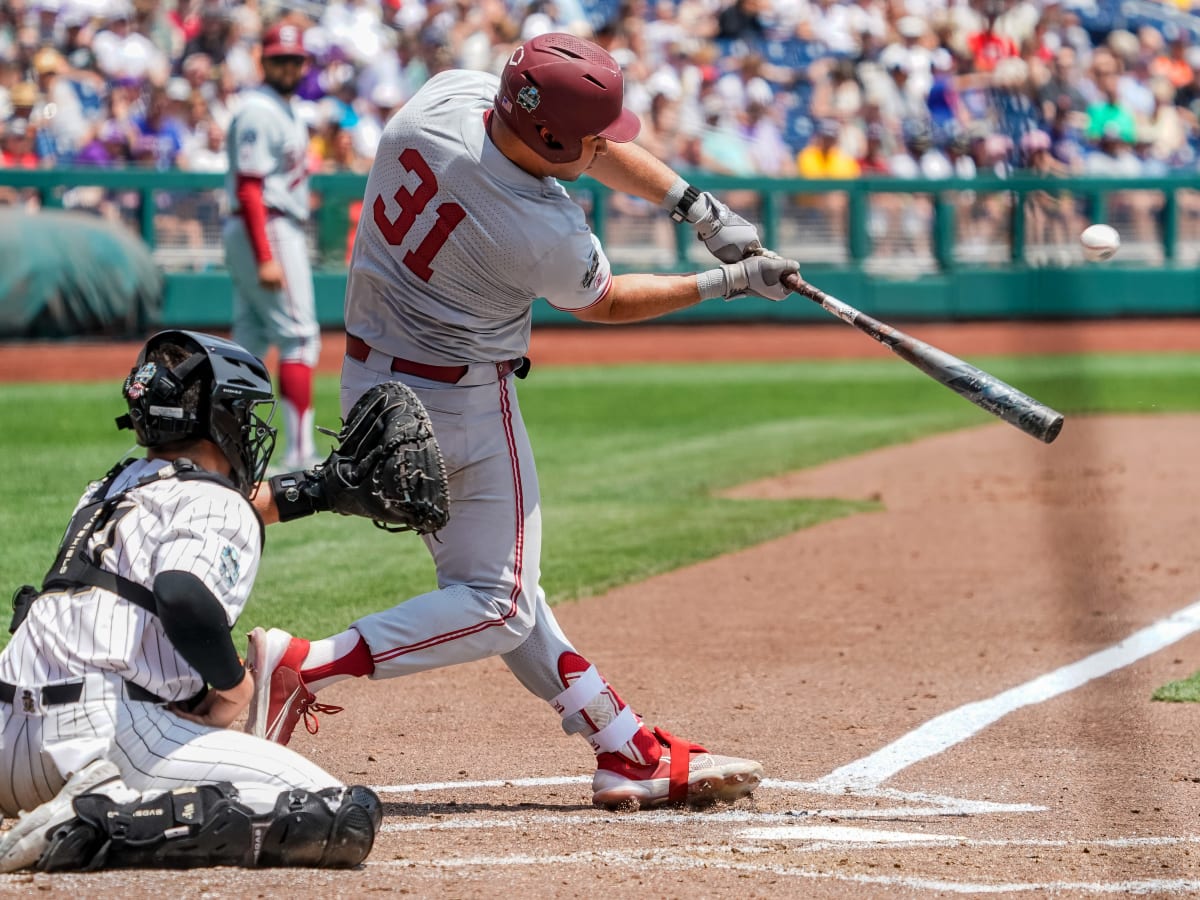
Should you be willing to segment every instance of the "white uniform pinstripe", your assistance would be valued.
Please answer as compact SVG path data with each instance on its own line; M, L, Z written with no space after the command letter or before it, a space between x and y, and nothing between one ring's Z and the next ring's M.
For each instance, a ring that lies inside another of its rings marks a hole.
M485 120L500 82L488 74L458 71L435 75L387 124L370 173L349 275L345 315L347 330L373 348L363 363L347 357L342 365L342 413L372 384L398 378L413 388L428 410L446 461L452 510L448 525L426 543L437 565L439 589L354 622L372 652L378 679L500 654L526 687L548 701L564 688L556 667L561 654L573 649L560 631L540 589L541 505L533 455L511 376L498 380L496 362L524 355L529 347L531 307L538 296L565 310L583 309L601 300L611 283L611 268L581 209L555 179L530 176L498 152L486 134ZM453 385L390 372L392 356L434 365L469 364L468 375Z
M160 705L128 699L129 682L169 701L189 699L204 687L201 676L175 651L156 616L106 590L84 588L42 595L0 656L0 679L17 687L16 703L0 703L0 808L7 816L52 799L73 771L102 756L117 764L127 785L139 791L169 789L207 781L233 781L246 801L262 811L270 810L279 791L294 787L316 789L339 785L337 779L288 749L236 731L206 727L183 720ZM221 602L231 627L245 607L256 574L261 550L260 526L249 504L230 489L210 481L171 478L134 488L117 508L108 525L92 536L87 552L101 567L149 588L157 573L174 570L194 573ZM42 705L42 686L83 681L83 694L77 703ZM160 468L164 462L141 460L128 467L108 490L110 496ZM90 501L99 484L92 484L79 505Z

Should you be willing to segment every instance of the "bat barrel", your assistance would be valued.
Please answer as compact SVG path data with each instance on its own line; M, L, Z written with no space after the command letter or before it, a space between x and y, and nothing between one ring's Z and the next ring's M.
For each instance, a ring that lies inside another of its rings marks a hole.
M1039 439L1048 444L1053 442L1057 437L1061 431L1064 421L1063 415L1052 410L1046 410L1052 414L1043 431L1036 435Z
M1064 423L1063 415L997 378L950 354L869 316L850 305L820 290L796 276L786 283L792 290L816 302L829 312L888 347L907 362L972 403L1047 444L1056 439Z
M1052 443L1060 433L1064 422L1064 416L1055 410L1027 397L1030 403L1029 407L1018 402L1007 406L1000 410L990 410L1003 420L1047 444ZM980 404L982 408L989 409L984 404Z

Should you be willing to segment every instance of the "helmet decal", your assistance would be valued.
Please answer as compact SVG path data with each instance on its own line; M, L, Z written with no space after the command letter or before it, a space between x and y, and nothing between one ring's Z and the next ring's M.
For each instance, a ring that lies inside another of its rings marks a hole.
M150 362L141 366L127 379L124 390L126 398L132 400L138 400L144 395L148 385L152 382L157 372L157 364Z
M529 112L533 112L541 103L541 96L539 91L536 87L526 86L520 89L517 96L517 103L524 109Z

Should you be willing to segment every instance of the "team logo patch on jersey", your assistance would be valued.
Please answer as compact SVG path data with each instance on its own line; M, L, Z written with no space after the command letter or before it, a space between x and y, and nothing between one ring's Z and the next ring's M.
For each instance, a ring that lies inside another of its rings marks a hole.
M518 92L516 100L519 105L527 111L532 112L540 105L541 100L540 91L535 87L529 86L525 86Z
M239 553L234 547L227 545L222 550L220 554L219 569L221 577L227 587L232 588L237 582L240 572Z
M148 384L153 380L157 372L157 365L151 361L143 365L127 379L124 392L126 397L131 400L138 400L144 395Z
M600 259L597 250L593 247L589 262L589 266L581 281L581 287L586 289L592 287L595 282L600 266Z
M254 144L257 140L257 133L255 129L251 128L247 128L239 133L238 140L240 144Z

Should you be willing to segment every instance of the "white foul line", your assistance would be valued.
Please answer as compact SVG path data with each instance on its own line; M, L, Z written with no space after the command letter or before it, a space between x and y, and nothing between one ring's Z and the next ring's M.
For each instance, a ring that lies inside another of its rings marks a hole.
M1043 702L1132 663L1161 649L1200 629L1200 605L1199 601L1139 631L1117 644L985 700L967 704L938 716L874 753L837 769L817 781L817 785L830 793L846 790L874 788L905 768L943 751L967 739L1009 713L1028 705Z
M917 876L875 875L807 869L786 863L777 864L741 861L755 850L744 847L685 847L662 850L633 849L629 850L589 851L552 855L519 854L414 860L371 860L365 864L368 869L394 868L431 868L448 870L478 868L487 871L503 866L551 866L559 870L571 865L593 865L622 866L644 871L647 865L676 870L723 870L751 875L771 875L785 877L958 894L990 894L1083 892L1103 894L1158 893L1192 893L1200 891L1200 879L1146 879L1115 882L965 882Z

